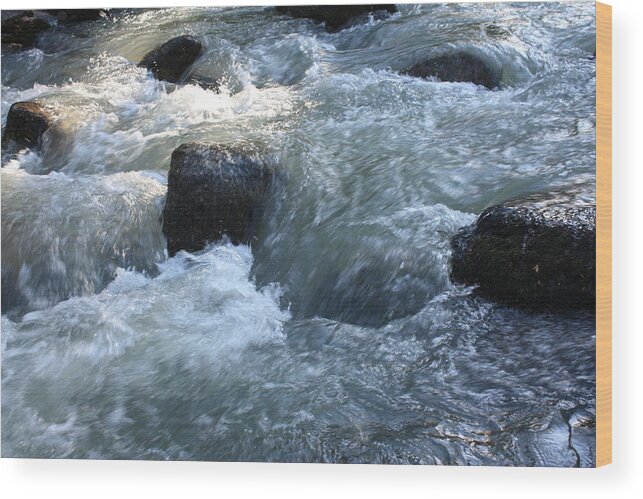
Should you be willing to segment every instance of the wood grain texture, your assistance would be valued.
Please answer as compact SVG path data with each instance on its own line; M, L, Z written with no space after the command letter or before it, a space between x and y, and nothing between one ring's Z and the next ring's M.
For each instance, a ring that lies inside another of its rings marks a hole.
M612 287L612 230L611 225L612 201L612 6L596 2L596 9L596 69L597 88L596 92L597 122L597 162L596 166L597 198L597 235L596 354L596 466L601 466L612 462Z

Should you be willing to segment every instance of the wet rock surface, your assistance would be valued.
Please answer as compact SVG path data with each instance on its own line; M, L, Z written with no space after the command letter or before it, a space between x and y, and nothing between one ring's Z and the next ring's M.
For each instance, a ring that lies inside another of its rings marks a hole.
M105 9L50 9L45 11L55 16L60 22L67 23L72 23L99 20L108 17L109 11Z
M509 201L486 209L478 218L474 224L459 231L452 240L452 258L451 279L457 283L476 286L479 295L505 304L535 309L562 310L573 308L594 309L595 303L596 217L595 200L580 190L535 195Z
M43 136L53 123L54 117L52 111L39 102L33 101L25 101L23 102L17 102L12 105L7 116L7 120L2 143L4 149L14 145L22 147L38 148L42 143Z
M426 78L435 78L441 81L458 82L471 82L492 89L498 87L500 83L500 72L495 71L491 68L483 61L477 57L465 52L459 52L455 53L443 55L426 60L416 64L409 69L404 73L415 77Z
M391 13L397 12L397 7L393 4L378 4L374 5L334 5L312 6L279 6L275 7L278 13L287 15L297 18L306 18L311 19L319 23L324 23L325 27L328 32L336 32L341 30L354 24L367 21L368 15L372 13L376 17L383 17Z
M171 256L181 250L198 251L209 242L214 242L226 236L235 244L252 242L258 222L263 212L267 195L273 182L274 172L258 154L233 147L202 143L186 143L173 151L168 179L168 193L163 215L163 231L168 240L168 250Z
M187 79L187 83L197 85L205 90L209 90L219 94L221 84L220 80L204 75L193 74Z
M36 46L38 36L45 31L49 30L51 26L47 20L39 16L32 11L3 11L2 26L2 45L9 48L18 49L32 48Z
M16 51L38 47L38 39L41 34L52 29L60 29L66 26L86 21L92 21L107 18L110 12L106 9L51 9L47 10L26 10L2 11L2 41L3 49Z
M203 51L203 47L200 41L194 37L188 35L184 35L172 39L147 53L139 63L139 67L144 67L151 71L155 78L173 83L178 83L183 77L192 64L197 60Z

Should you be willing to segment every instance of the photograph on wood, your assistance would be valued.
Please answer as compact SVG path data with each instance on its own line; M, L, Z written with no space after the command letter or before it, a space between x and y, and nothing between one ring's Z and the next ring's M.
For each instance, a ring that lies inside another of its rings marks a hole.
M611 10L583 1L389 4L21 10L2 10L2 166L1 170L2 382L2 458L158 460L572 467L594 467L611 461L611 289L610 174Z

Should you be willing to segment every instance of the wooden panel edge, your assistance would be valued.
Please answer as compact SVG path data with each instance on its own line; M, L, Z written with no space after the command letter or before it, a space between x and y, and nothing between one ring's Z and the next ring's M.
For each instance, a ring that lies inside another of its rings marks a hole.
M612 6L596 2L596 160L597 208L596 333L596 467L612 463L612 227L611 223L612 211Z

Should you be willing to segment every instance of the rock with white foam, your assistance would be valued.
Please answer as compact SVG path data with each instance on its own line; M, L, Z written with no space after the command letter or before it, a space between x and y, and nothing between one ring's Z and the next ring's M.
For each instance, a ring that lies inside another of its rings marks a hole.
M64 112L60 112L44 101L22 101L12 104L8 113L6 125L2 141L2 148L11 155L2 159L4 160L18 152L27 149L37 152L43 159L40 170L30 170L30 173L47 173L60 169L67 161L72 150L74 141L74 132L73 119Z
M3 148L9 147L10 143L14 143L19 147L39 148L42 143L43 137L45 133L53 124L55 119L54 112L48 107L42 103L35 101L23 101L12 104L8 113L6 125L3 137Z
M189 69L201 55L203 51L203 44L193 36L185 35L183 36L175 37L147 53L139 63L139 67L143 67L151 71L155 78L173 83L179 83L186 75Z
M471 226L463 228L452 239L451 279L457 283L477 286L476 291L480 296L513 306L545 310L594 309L596 288L596 216L595 195L579 189L546 193L508 201L486 209Z
M235 244L248 244L253 242L275 177L275 171L258 152L223 145L202 143L185 143L173 151L168 179L168 191L163 217L163 230L167 238L169 254L173 255L181 250L191 252L201 250L207 243L217 241L226 236Z

